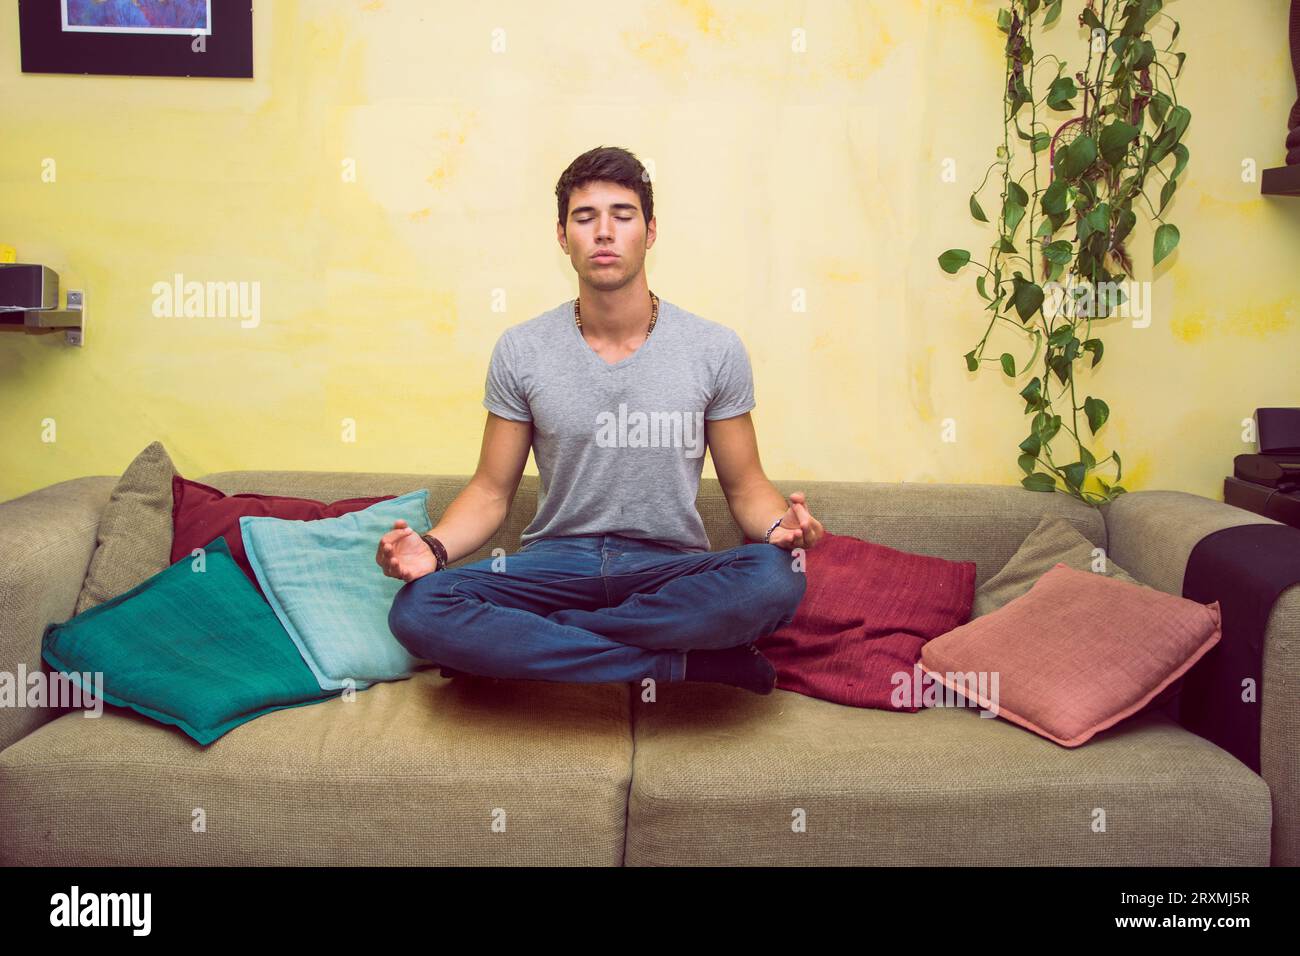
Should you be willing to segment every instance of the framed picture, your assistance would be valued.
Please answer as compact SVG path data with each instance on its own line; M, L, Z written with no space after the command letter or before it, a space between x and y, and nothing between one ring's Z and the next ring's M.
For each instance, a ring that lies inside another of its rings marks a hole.
M252 0L19 0L21 68L23 73L51 73L162 76L252 77Z

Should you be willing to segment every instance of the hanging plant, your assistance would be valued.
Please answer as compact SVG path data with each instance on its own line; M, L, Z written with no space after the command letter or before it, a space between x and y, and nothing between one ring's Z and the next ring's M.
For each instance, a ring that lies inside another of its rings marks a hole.
M1134 278L1128 250L1141 200L1154 221L1153 260L1158 266L1179 243L1178 228L1162 218L1190 156L1182 140L1192 116L1178 101L1174 87L1186 54L1171 52L1180 25L1161 10L1162 0L1086 0L1077 22L1088 31L1088 54L1085 68L1069 76L1066 63L1050 53L1034 58L1034 17L1046 28L1059 19L1064 0L1011 0L998 13L997 28L1005 34L1004 140L968 206L977 221L990 222L978 199L994 169L1000 168L1001 190L996 237L974 286L991 317L982 339L964 358L970 372L988 361L1012 378L1041 360L1041 369L1019 393L1032 420L1028 436L1018 445L1022 486L1034 491L1062 491L1091 504L1102 504L1125 492L1119 452L1097 460L1087 444L1110 417L1107 402L1091 394L1077 400L1075 369L1084 360L1094 369L1102 360L1103 345L1091 325L1118 313L1127 298L1123 278ZM1010 351L993 358L984 355L992 329L1003 322L1032 341L1032 356L1021 365ZM955 274L973 261L967 249L949 249L938 258L943 271ZM1102 493L1084 489L1085 479L1108 462L1114 462L1113 481L1093 475ZM1160 185L1158 206L1145 195L1149 180Z

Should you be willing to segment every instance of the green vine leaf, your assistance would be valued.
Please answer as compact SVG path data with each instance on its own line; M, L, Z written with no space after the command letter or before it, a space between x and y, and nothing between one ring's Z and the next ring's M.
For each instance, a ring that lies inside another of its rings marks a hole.
M1023 454L1018 457L1018 463L1021 470L1027 474L1032 474L1037 463L1037 456L1027 454Z
M1062 0L1052 0L1047 7L1043 23L1044 27L1049 26L1057 20L1061 12L1062 6Z
M1169 223L1163 223L1156 231L1154 243L1153 265L1157 265L1167 257L1178 244L1180 237L1177 227Z
M938 257L939 266L948 274L954 274L971 261L969 251L961 249L952 249L946 251Z
M1064 76L1056 79L1050 86L1046 98L1046 105L1051 109L1059 111L1066 111L1073 110L1074 106L1072 99L1078 92L1072 77Z
M1061 416L1057 415L1053 415L1048 418L1047 422L1040 435L1043 442L1048 443L1054 438L1059 431L1062 421Z
M1136 214L1130 209L1125 208L1121 210L1113 235L1113 241L1117 243L1122 241L1129 234L1136 222Z
M1043 255L1049 262L1060 264L1068 263L1073 256L1073 244L1066 240L1057 240L1043 247Z
M985 222L989 221L986 216L980 205L977 201L973 193L970 198L970 211L972 216L978 221Z
M1067 205L1067 197L1068 183L1062 179L1057 179L1052 182L1044 192L1040 202L1044 212L1050 215L1059 215L1065 212Z
M1056 489L1056 483L1054 478L1050 475L1041 472L1037 472L1026 476L1021 481L1022 486L1031 491L1044 492L1054 492Z
M1108 203L1102 202L1089 211L1085 218L1091 232L1107 233L1109 231L1110 207Z
M1018 272L1013 279L1012 303L1022 322L1028 322L1041 307L1044 299L1043 289L1036 283L1023 279Z
M978 361L975 357L975 352L973 350L965 354L965 356L968 371L975 372L978 370Z
M1030 331L1034 339L1034 350L1030 358L1024 367L1032 367L1037 361L1043 345L1043 335L1039 329L1033 328ZM1046 402L1046 399L1040 397L1039 401Z
M1172 108L1166 121L1166 127L1173 135L1173 142L1180 140L1185 133L1191 121L1191 113L1185 106L1177 105Z
M1008 200L1005 204L1003 210L1003 219L1006 225L1009 234L1014 234L1018 225L1023 218L1025 213L1025 207Z
M1173 147L1171 151L1176 156L1176 162L1170 177L1172 180L1176 180L1186 167L1189 159L1189 149L1184 145L1180 143Z
M1094 435L1104 424L1110 415L1108 405L1103 401L1089 396L1085 398L1084 407L1090 430Z
M1075 489L1080 488L1086 474L1086 468L1082 461L1067 464L1061 469L1068 486Z
M1177 180L1170 178L1164 185L1161 190L1160 205L1157 212L1163 214L1165 208L1175 192L1177 184Z
M1015 377L1015 364L1014 357L1009 353L1003 353L1000 358L1002 370L1008 377Z
M1066 179L1075 179L1095 161L1097 156L1097 149L1096 144L1090 136L1082 135L1073 140L1064 151L1057 153L1057 165L1059 174Z
M1115 121L1105 127L1102 131L1099 138L1100 152L1106 162L1113 166L1119 165L1127 152L1129 145L1139 134L1139 128L1122 121Z
M1139 71L1147 67L1154 61L1156 54L1155 46L1148 40L1141 40L1133 46L1133 58L1129 68L1135 71Z
M1160 0L1137 0L1137 2L1130 2L1126 8L1127 16L1121 30L1122 34L1128 36L1137 36L1143 31L1151 17L1160 10L1161 4Z
M1013 119L1022 107L1031 100L1031 95L1029 91L1025 86L1023 80L1018 76L1014 78L1011 92L1008 98L1010 106L1010 115Z
M1162 124L1165 115L1172 102L1168 96L1162 92L1156 92L1152 97L1148 107L1148 111L1154 124L1158 127Z
M1089 368L1094 367L1101 361L1103 351L1103 344L1101 340L1093 338L1083 341L1083 349L1094 354Z
M1027 403L1031 403L1035 401L1040 397L1041 381L1036 375L1019 393L1021 397L1025 399Z
M1062 326L1054 331L1049 337L1048 342L1049 346L1056 348L1062 348L1073 336L1073 328L1068 324Z

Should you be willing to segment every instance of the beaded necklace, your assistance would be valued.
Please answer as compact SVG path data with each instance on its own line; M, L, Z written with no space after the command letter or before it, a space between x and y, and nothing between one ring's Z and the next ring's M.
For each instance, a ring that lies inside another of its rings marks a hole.
M651 291L650 294L652 305L652 316L646 335L647 339L656 325L659 308L659 297ZM580 331L582 327L580 313L580 300L575 297L574 306L575 323Z

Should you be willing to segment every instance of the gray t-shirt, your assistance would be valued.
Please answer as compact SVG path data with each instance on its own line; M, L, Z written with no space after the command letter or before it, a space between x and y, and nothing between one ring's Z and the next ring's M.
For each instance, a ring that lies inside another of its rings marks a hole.
M521 547L538 538L585 534L614 534L657 541L688 552L709 551L710 543L695 505L706 447L704 422L741 415L755 407L752 371L744 345L735 330L683 310L661 297L658 319L651 335L629 357L609 365L589 346L574 322L573 299L504 330L494 347L486 377L484 407L503 418L533 422L533 449L539 472L540 488L537 514L521 535Z

